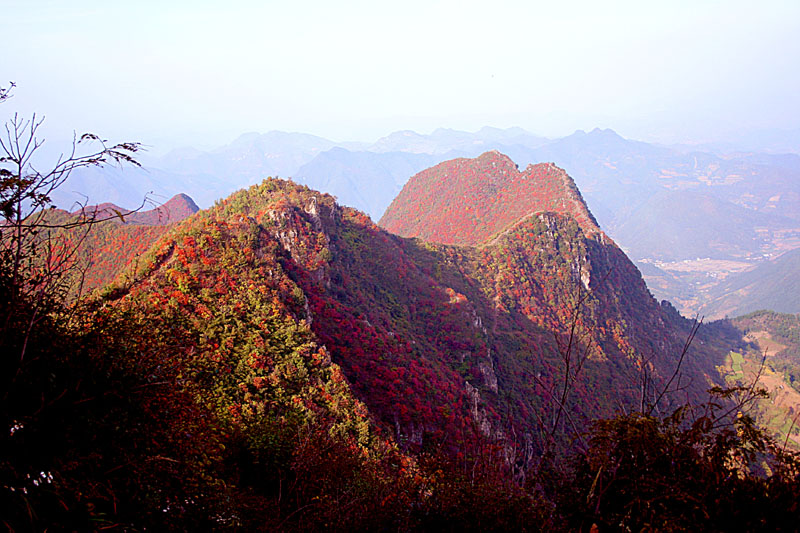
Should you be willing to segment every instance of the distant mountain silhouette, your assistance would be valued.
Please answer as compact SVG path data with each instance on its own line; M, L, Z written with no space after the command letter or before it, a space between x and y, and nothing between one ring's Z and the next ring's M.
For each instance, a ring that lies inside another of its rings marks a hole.
M188 194L179 193L166 202L151 209L134 211L121 207L109 202L87 207L72 213L77 214L82 213L92 215L99 219L110 218L114 221L117 217L122 224L155 225L164 225L176 223L199 211L199 208Z

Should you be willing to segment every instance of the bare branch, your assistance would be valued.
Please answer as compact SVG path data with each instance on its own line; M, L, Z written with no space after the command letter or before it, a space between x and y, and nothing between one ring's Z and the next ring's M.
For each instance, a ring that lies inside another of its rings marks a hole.
M0 103L12 97L11 92L16 86L14 82L9 82L9 86L4 88L0 86Z
M673 392L670 388L675 379L679 377L682 365L694 339L703 321L703 317L696 317L692 325L677 362L673 373L659 393L656 397L655 401L650 405L645 414L650 417L659 404L666 394Z
M138 208L127 213L98 210L91 212L84 209L67 220L54 219L50 210L52 195L69 177L74 170L94 166L131 164L140 166L133 156L141 149L140 143L126 142L109 146L107 141L92 133L75 136L69 153L60 155L54 164L41 171L35 161L43 142L37 136L44 119L34 114L27 121L16 114L4 125L4 134L0 134L0 248L0 273L4 278L7 292L0 320L0 353L9 347L5 342L14 328L22 333L19 349L15 348L17 363L9 371L12 384L22 367L27 349L27 341L33 326L64 302L78 261L78 250L94 224L115 218L124 219L125 215L142 209L147 201L147 196ZM0 101L7 99L10 89L0 89ZM25 324L20 327L19 318L24 315ZM74 231L68 236L64 234L65 229Z

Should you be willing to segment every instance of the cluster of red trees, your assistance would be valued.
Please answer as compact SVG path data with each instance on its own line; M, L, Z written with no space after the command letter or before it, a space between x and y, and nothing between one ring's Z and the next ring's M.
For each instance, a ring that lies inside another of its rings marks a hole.
M410 179L381 219L381 225L392 233L408 237L419 237L429 241L462 245L475 245L483 242L529 214L539 212L551 212L571 216L585 231L598 231L597 225L571 179L564 171L551 164L531 165L522 173L508 157L496 152L488 152L474 159L456 159L444 162L420 173Z

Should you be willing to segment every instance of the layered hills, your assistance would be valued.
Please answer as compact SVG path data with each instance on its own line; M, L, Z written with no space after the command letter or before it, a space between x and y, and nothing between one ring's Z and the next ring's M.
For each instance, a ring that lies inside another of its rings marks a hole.
M87 206L71 214L89 216L101 220L118 218L121 223L126 224L151 225L151 226L166 225L176 223L199 211L199 208L191 197L183 193L179 193L174 196L164 203L147 210L133 210L124 208L111 203L105 203L93 206Z
M157 240L177 224L198 211L198 207L190 196L182 193L174 196L166 202L148 209L131 210L109 202L85 207L71 213L56 209L47 214L53 224L79 222L78 226L58 233L55 237L61 247L68 249L75 246L77 252L67 260L79 273L80 281L72 292L89 292L107 285L119 274L135 268L141 256L147 252ZM81 225L79 221L93 221L86 225Z
M669 299L688 317L701 309L717 283L724 280L731 271L751 270L769 258L800 246L800 226L798 222L800 158L797 154L754 153L710 146L662 146L624 138L611 130L578 131L561 139L544 139L517 128L505 129L484 128L476 132L439 129L427 135L409 131L395 132L373 143L335 142L310 135L280 132L243 135L230 144L212 150L182 149L143 161L144 169L84 169L74 174L56 198L63 206L72 201L66 192L84 190L120 204L136 202L149 190L166 197L181 191L189 191L203 208L241 188L258 182L267 175L288 176L312 188L336 196L340 204L357 208L378 220L409 177L444 160L475 157L493 148L511 156L521 167L551 160L571 175L602 228L640 265L656 263L669 277L644 275L657 297ZM688 268L680 262L701 258L735 263L695 262Z

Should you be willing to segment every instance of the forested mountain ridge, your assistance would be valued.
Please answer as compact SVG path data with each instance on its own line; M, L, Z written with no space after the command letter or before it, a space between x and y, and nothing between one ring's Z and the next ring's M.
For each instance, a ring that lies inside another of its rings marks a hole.
M568 344L584 366L580 379L572 375L566 409L580 420L612 414L620 405L631 408L651 394L673 371L690 326L670 308L653 301L635 267L597 228L578 195L559 200L557 187L564 173L547 165L543 173L555 185L547 206L580 206L584 227L569 215L546 212L527 214L479 247L453 247L400 238L383 231L358 211L338 206L333 198L292 183L272 179L234 195L192 219L194 230L176 229L164 236L134 278L131 292L185 316L213 317L204 298L227 299L228 290L239 290L243 279L263 279L262 283L296 284L296 288L279 290L277 298L292 310L294 320L305 322L380 425L404 446L419 447L430 441L462 442L472 434L503 440L507 433L526 435L528 455L538 446L542 410L553 409L551 396L559 389ZM713 381L713 350L695 346L704 356L692 358L683 370L694 375L690 393L697 399ZM202 251L225 227L240 256L230 266L211 259ZM250 254L276 263L252 272ZM246 318L258 295L249 296L240 304L239 313ZM597 390L615 390L614 402L597 399ZM650 390L640 390L641 376L649 371ZM497 163L498 154L490 154L488 164ZM578 192L574 188L561 189L569 196Z

